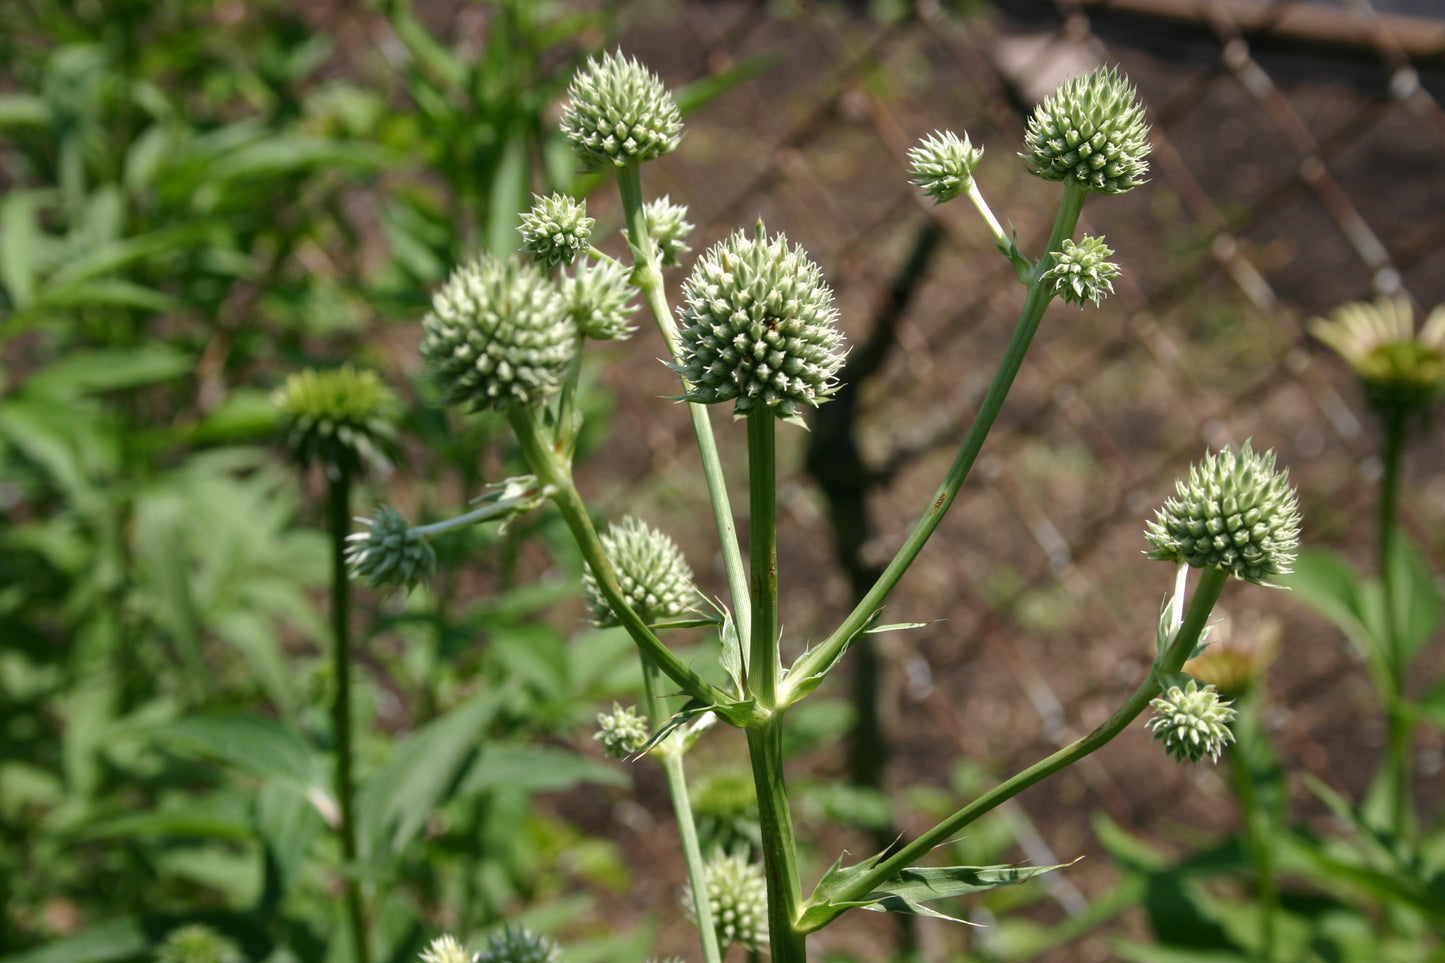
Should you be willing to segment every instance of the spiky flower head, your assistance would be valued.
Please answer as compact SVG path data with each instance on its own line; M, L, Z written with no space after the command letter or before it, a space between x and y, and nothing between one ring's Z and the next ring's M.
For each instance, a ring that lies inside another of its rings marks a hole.
M1300 519L1296 492L1289 483L1287 470L1276 472L1274 451L1256 454L1247 440L1237 454L1231 449L1206 454L1204 461L1191 467L1188 479L1176 482L1177 497L1170 497L1147 528L1146 536L1151 546L1149 558L1187 563L1196 568L1218 568L1246 581L1261 583L1273 575L1290 573L1298 545Z
M743 853L719 854L705 864L703 874L711 914L720 946L724 950L736 942L751 952L759 951L768 945L767 894L762 864L751 861ZM690 885L684 888L684 906L690 918L694 916L693 910L694 900Z
M502 933L490 936L485 946L474 958L475 963L558 963L561 957L560 949L555 942L543 935L532 932L524 927L513 929L507 926Z
M554 193L545 198L534 195L533 207L521 216L522 251L530 255L535 262L545 270L561 264L570 264L589 247L596 220L587 216L586 202L560 193Z
M961 141L952 131L936 131L923 139L918 146L908 151L912 176L910 182L940 203L950 200L969 189L973 182L973 172L983 153L983 148L973 146L966 133Z
M1051 284L1056 295L1082 308L1087 301L1097 306L1102 298L1113 292L1112 279L1121 274L1118 265L1105 259L1114 253L1100 238L1085 235L1077 245L1070 238L1063 241L1060 250L1054 256L1054 264L1043 276Z
M562 293L569 313L574 323L587 337L597 340L619 340L627 338L634 330L628 320L638 307L632 302L634 291L629 284L629 271L616 261L605 260L594 263L584 263L562 279Z
M1105 194L1121 194L1143 183L1147 168L1149 126L1144 121L1144 110L1127 78L1114 68L1101 67L1086 75L1069 80L1036 108L1027 127L1023 157L1037 176Z
M399 404L396 394L375 372L345 365L332 369L308 369L292 374L272 396L287 430L288 442L296 459L304 466L318 460L330 478L358 474L371 467L385 470L388 464L384 451L394 437Z
M170 931L156 952L156 963L243 963L245 958L235 944L205 924L188 924Z
M371 519L361 519L367 529L347 536L346 560L353 578L364 580L371 589L390 589L403 586L408 591L427 581L435 574L436 556L427 539L409 524L403 516L390 506L382 505L376 509Z
M1373 303L1356 301L1337 308L1328 319L1316 319L1310 330L1314 336L1334 350L1356 371L1370 406L1386 417L1397 412L1425 413L1445 392L1445 305L1437 305L1418 334L1414 329L1413 310L1408 299L1382 297Z
M612 523L601 539L604 551L615 572L626 602L644 622L651 623L682 614L692 608L698 597L692 582L693 574L680 549L668 535L631 516L626 516L620 524ZM619 624L616 616L602 592L589 565L584 569L583 592L595 621L603 626Z
M420 963L475 963L478 954L468 954L464 947L452 935L444 935L434 939L420 955Z
M444 403L463 405L472 410L537 405L562 384L576 349L576 329L559 288L533 265L485 254L456 270L434 296L431 310L423 319L422 353L443 393Z
M673 366L686 382L686 400L707 404L736 400L734 415L741 418L762 407L783 420L801 422L800 406L817 406L837 389L835 377L844 360L832 293L818 268L797 245L790 250L783 234L767 241L761 223L752 239L740 232L715 245L699 258L684 286L679 335L680 364Z
M604 54L600 61L589 57L586 67L575 76L568 88L568 102L560 126L575 155L590 169L603 169L611 165L624 166L646 162L674 151L680 142L682 127L681 114L673 98L660 79L635 60L618 53Z
M625 708L615 703L612 712L597 714L598 729L593 738L600 741L607 755L615 759L624 759L640 751L646 744L650 736L650 730L646 721L631 707Z
M1176 685L1170 686L1165 694L1152 700L1151 704L1158 714L1148 724L1155 739L1163 741L1169 754L1181 762L1197 763L1206 756L1216 762L1220 753L1234 738L1229 726L1237 714L1230 703L1221 699L1213 685L1201 686L1191 678L1183 688Z
M688 253L691 249L685 242L686 237L694 230L694 225L686 220L688 209L685 205L672 204L668 195L643 205L642 213L647 229L661 263L666 266L678 265L681 255ZM623 235L628 237L628 233L624 228Z

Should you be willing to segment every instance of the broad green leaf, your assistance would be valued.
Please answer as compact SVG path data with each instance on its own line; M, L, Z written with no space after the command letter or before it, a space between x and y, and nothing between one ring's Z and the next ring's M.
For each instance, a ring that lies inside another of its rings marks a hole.
M1292 590L1294 597L1331 622L1354 642L1368 650L1372 645L1368 628L1369 622L1364 601L1365 581L1345 558L1333 552L1305 547L1294 564L1294 573L1278 578L1279 583Z
M81 828L77 835L85 839L135 840L149 838L183 838L243 841L251 838L253 834L249 812L249 798L235 793L218 792L205 797L188 800L151 811L143 811L96 821Z
M0 280L15 306L25 308L33 298L39 271L37 260L42 240L42 234L38 221L38 208L44 197L39 191L13 191L0 204Z
M141 920L135 917L126 917L121 919L100 923L73 936L66 937L28 951L0 957L0 963L105 963L137 957L148 949L150 943Z
M609 785L625 785L629 778L616 766L566 750L547 747L493 743L484 747L458 788L459 793L470 794L505 788L531 793L563 791L585 783Z
M266 853L265 894L262 901L269 906L279 905L307 861L312 843L323 831L325 824L313 803L292 786L278 781L270 781L263 785L256 797L254 817L256 830Z
M262 779L281 779L305 791L323 786L324 768L316 752L294 731L277 722L257 715L241 714L217 714L190 717L156 727L152 731L153 738L181 750L217 761Z
M1445 621L1445 597L1442 593L1439 579L1415 544L1404 531L1397 528L1395 536L1391 541L1391 568L1394 580L1393 584L1395 623L1401 656L1406 663L1432 639Z
M80 352L59 360L32 376L25 384L24 390L30 395L58 398L123 389L168 381L193 371L195 363L191 355L161 342L133 348L103 348Z

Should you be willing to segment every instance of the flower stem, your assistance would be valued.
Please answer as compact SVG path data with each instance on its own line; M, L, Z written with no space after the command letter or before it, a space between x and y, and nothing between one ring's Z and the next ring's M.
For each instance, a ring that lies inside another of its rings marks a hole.
M750 653L747 665L747 692L764 710L771 710L776 704L780 668L777 563L775 417L769 409L763 407L754 410L747 418L749 466L749 510L752 605L752 625Z
M1387 776L1390 796L1389 809L1392 830L1399 838L1411 831L1411 783L1410 760L1413 737L1412 712L1406 701L1407 656L1401 636L1397 605L1398 575L1396 568L1397 511L1401 469L1406 446L1408 409L1391 405L1381 414L1386 428L1377 522L1377 566L1381 587L1384 634L1383 645L1390 690L1385 694L1387 717Z
M805 935L796 928L801 900L801 888L794 831L786 791L781 745L782 715L778 714L746 729L749 753L757 796L768 899L769 938L772 963L806 963Z

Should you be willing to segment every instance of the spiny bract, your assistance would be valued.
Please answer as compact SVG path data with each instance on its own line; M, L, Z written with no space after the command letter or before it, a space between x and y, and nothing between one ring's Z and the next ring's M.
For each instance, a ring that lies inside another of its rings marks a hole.
M1126 77L1114 69L1102 67L1086 75L1069 80L1035 109L1026 130L1024 158L1037 176L1086 188L1105 194L1120 194L1143 183L1150 149L1147 137L1150 128L1144 121L1144 111Z

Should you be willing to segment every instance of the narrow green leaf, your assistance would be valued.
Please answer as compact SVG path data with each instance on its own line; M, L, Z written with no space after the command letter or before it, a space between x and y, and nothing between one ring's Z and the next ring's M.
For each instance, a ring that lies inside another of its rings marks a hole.
M29 304L34 295L38 271L37 260L42 240L37 211L42 196L32 191L15 191L6 196L0 207L0 280L16 307L23 308Z
M1276 579L1280 584L1292 590L1293 597L1335 625L1352 641L1367 652L1375 646L1369 628L1371 621L1365 600L1366 582L1346 559L1336 553L1324 550L1305 548L1298 554L1293 573Z
M51 108L42 97L24 93L10 93L0 97L0 128L31 127L45 127L51 123Z
M1391 542L1391 565L1394 578L1393 584L1395 620L1401 657L1407 662L1432 639L1445 620L1445 600L1438 578L1419 549L1403 530L1398 530Z
M217 714L190 717L156 727L152 731L153 738L181 750L217 761L259 778L276 778L284 780L303 790L319 788L324 785L324 769L315 751L294 731L275 721L255 715Z
M147 950L150 942L138 917L126 917L98 924L75 935L57 940L40 947L0 958L0 963L105 963L137 957Z
M159 342L135 348L106 348L79 352L59 360L32 376L24 385L28 394L55 398L110 391L164 382L194 371L195 362L192 355Z
M469 794L505 788L531 793L563 791L585 783L608 785L624 785L629 780L618 767L565 750L539 746L488 744L482 750L458 788L459 793Z

